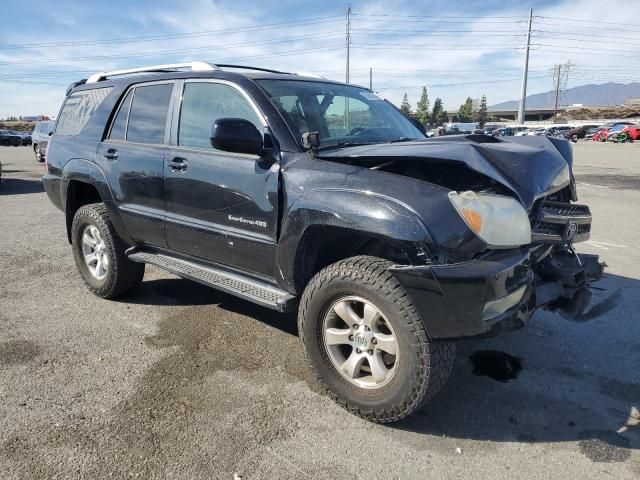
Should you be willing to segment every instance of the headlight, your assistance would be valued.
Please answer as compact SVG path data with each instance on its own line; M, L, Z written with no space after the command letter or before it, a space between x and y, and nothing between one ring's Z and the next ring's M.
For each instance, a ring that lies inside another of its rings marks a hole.
M552 181L551 185L551 189L566 185L570 182L570 173L568 165L563 168L563 169L561 173Z
M491 247L500 248L506 248L515 247L531 243L531 231L529 219L525 210L515 199L504 196L485 194L478 194L472 191L467 191L462 193L450 192L449 197L453 205L470 228L475 233Z

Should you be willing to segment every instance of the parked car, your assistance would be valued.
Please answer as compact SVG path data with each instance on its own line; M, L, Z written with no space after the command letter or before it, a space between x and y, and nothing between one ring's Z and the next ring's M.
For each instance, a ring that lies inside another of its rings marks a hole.
M22 138L18 135L16 135L7 130L0 130L0 145L9 146L18 146L22 145Z
M444 126L446 135L468 134L472 134L477 128L477 123L467 123L455 122L453 123L445 123Z
M628 136L629 141L636 141L640 140L640 125L630 125L623 129L622 133L626 133Z
M587 129L584 139L587 140L593 140L594 135L599 131L601 127L594 127Z
M32 141L31 133L22 131L9 130L9 133L19 136L22 140L22 145L31 145Z
M594 134L593 139L594 141L605 142L613 135L615 135L621 132L630 124L624 123L617 123L612 126L608 127L602 127Z
M147 263L277 311L298 311L298 333L315 374L334 400L351 412L374 422L394 422L410 414L438 393L453 369L457 339L493 335L523 327L539 307L579 316L589 305L590 283L602 277L603 265L595 255L575 254L572 244L589 239L591 224L589 206L578 204L572 172L572 151L566 140L542 137L486 138L476 135L427 137L394 106L365 88L313 77L248 67L233 67L198 62L97 73L68 91L49 146L44 185L51 202L65 213L66 230L78 271L90 291L102 298L115 298L140 286Z
M567 131L565 135L568 140L575 141L579 139L584 139L588 131L595 128L597 129L599 127L598 125L588 124L589 125L584 125L572 128Z
M52 132L55 125L54 121L49 120L37 122L33 132L32 133L32 147L34 151L35 157L38 162L43 162L45 158L46 149Z

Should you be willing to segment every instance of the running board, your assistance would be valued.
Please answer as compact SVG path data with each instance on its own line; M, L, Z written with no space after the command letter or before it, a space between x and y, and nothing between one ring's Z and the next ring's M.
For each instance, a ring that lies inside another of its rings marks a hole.
M287 312L294 311L297 304L296 297L287 292L267 283L219 268L204 265L160 253L133 250L128 256L129 259L136 262L152 264L181 277L198 282L252 302L281 312Z

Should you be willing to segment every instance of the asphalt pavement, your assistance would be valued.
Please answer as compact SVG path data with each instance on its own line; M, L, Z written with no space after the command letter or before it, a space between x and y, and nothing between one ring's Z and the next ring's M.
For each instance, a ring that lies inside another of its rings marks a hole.
M65 231L63 214L48 201L40 180L44 167L34 160L30 147L0 147L2 178L0 186L0 479L84 478L289 479L491 478L640 479L640 254L636 246L640 231L640 143L622 145L579 142L575 147L575 171L581 201L590 205L594 218L591 241L579 245L579 251L601 254L609 266L606 278L596 286L593 309L574 322L550 312L539 312L525 329L495 339L461 342L452 379L438 397L417 414L394 425L375 425L348 414L320 392L303 357L294 316L283 316L148 266L141 289L116 301L105 301L90 294L77 274Z

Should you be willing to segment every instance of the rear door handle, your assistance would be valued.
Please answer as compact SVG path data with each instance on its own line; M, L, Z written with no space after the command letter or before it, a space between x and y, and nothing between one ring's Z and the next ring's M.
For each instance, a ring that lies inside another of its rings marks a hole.
M116 160L118 157L118 152L116 149L110 148L103 154L103 157L110 160Z
M168 161L166 165L175 171L181 171L186 170L187 166L187 160L184 158L179 157L175 157L170 161Z

